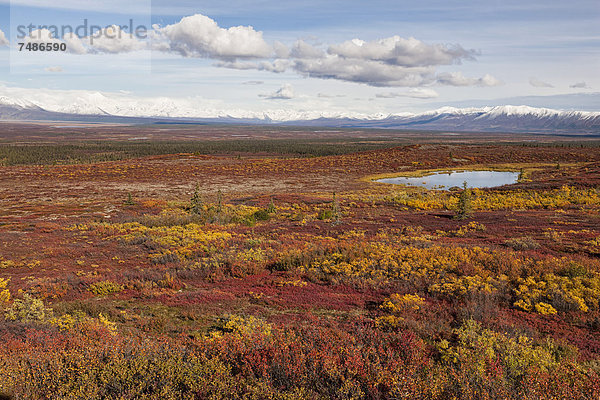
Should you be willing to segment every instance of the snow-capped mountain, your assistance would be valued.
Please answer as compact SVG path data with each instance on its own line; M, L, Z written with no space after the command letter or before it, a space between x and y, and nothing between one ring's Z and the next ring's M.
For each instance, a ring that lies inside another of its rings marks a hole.
M372 127L391 128L413 128L420 127L424 129L439 130L479 131L536 132L548 132L556 131L565 132L600 133L600 112L564 111L524 106L507 106L459 109L446 107L437 110L409 116L392 116L367 124Z
M335 119L321 118L317 120L295 121L301 125L347 127L361 127L399 129L445 130L456 131L533 132L600 134L600 112L570 111L564 111L524 106L508 106L473 108L460 108L444 107L436 110L415 114L399 114L377 119L365 119L345 118Z
M431 111L420 113L376 114L372 115L347 112L300 111L281 109L268 110L259 112L237 109L222 110L219 106L201 99L187 98L180 99L162 98L135 99L124 96L110 97L98 92L88 92L65 97L65 100L49 99L42 95L34 100L17 99L0 95L0 120L71 120L132 122L154 120L268 124L341 127L350 127L469 131L542 132L600 134L600 112L582 111L569 111L513 105L475 108L464 108L444 107Z

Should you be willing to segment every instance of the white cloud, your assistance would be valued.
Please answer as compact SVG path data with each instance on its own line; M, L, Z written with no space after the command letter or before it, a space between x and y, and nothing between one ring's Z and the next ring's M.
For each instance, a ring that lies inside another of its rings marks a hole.
M534 87L543 88L552 88L555 87L551 84L540 80L534 77L531 77L529 80L530 85Z
M315 46L309 44L302 40L298 40L294 45L290 53L290 57L301 59L320 59L325 57L326 55L324 51L315 47Z
M128 33L124 31L117 25L113 25L102 29L101 31L87 37L83 38L83 40L89 42L91 51L108 53L113 54L130 52L140 50L144 48L145 44L136 38L134 34Z
M503 84L503 82L489 74L485 74L482 78L478 78L477 81L476 85L479 86L488 87L499 86Z
M56 43L60 44L63 41L54 37L53 32L47 29L35 29L37 30L32 30L30 34L22 40L26 43Z
M466 77L460 72L450 72L448 73L442 73L438 75L436 80L438 84L452 86L476 86L485 87L498 86L502 84L502 82L489 74L487 74L480 78L474 78Z
M432 66L437 65L446 65L458 63L463 59L470 60L474 60L474 56L478 54L475 50L466 50L458 44L454 45L448 45L436 44L430 45L423 42L412 37L405 39L397 36L396 36L368 42L358 39L354 39L337 45L329 45L328 54L337 55L344 58L381 61L387 64L408 67Z
M86 54L87 50L82 41L78 36L73 33L68 33L63 36L63 40L67 46L67 51L74 54Z
M414 88L404 92L392 92L375 94L377 98L389 98L406 97L423 99L427 99L436 98L440 96L435 90L426 88Z
M50 67L46 67L44 70L48 72L63 72L63 68L60 66L49 66Z
M217 23L209 17L199 14L182 18L178 23L154 28L168 40L170 50L177 52L187 57L204 57L220 59L251 58L266 58L271 56L274 49L265 42L262 32L256 31L250 26L237 26L226 29L219 27ZM277 51L281 51L280 45Z
M7 39L3 31L1 29L0 31L0 47L7 46L9 45L9 41Z
M291 65L290 60L278 59L273 61L263 61L258 64L258 69L261 70L277 73L281 73L286 71Z
M295 96L293 88L291 84L286 83L282 85L282 87L273 93L271 94L263 94L259 95L259 97L263 97L269 99L283 99L285 100L294 98Z
M317 59L299 59L294 62L294 69L305 76L326 79L334 79L353 82L362 83L372 86L396 86L413 87L420 86L433 82L434 67L421 67L409 68L386 64L381 62L366 60L342 58L338 56L327 55L323 58Z
M260 85L264 84L264 81L252 80L251 81L247 81L241 83L244 85Z
M578 82L573 84L569 86L570 88L585 89L590 89L590 88L586 82L584 81L580 82Z
M290 51L288 47L284 44L278 41L274 41L273 46L274 54L276 58L288 58L290 55Z

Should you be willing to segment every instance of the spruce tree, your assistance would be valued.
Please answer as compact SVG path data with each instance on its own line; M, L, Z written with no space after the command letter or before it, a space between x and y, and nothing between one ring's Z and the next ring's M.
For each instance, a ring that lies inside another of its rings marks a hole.
M460 219L466 219L470 217L472 213L471 195L471 190L467 186L466 180L463 184L463 190L459 196L455 218Z
M196 184L194 192L190 200L190 213L198 215L202 214L203 210L203 203L202 198L199 191L199 186L200 185Z
M333 192L332 210L333 224L336 225L340 223L341 223L341 215L339 201L337 196L335 192Z

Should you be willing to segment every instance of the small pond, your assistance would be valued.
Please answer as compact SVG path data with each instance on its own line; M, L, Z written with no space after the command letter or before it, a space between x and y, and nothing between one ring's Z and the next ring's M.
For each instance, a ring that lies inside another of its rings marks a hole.
M387 178L376 180L376 182L394 184L423 187L429 189L434 189L447 190L452 187L462 187L465 180L469 188L487 188L516 183L518 180L519 172L483 171L441 171L419 177L401 177Z

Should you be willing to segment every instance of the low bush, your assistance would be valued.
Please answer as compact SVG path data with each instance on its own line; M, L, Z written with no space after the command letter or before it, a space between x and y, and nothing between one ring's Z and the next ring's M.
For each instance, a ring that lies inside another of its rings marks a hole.
M528 236L525 237L513 238L505 241L504 244L509 247L515 250L533 250L539 248L539 243L532 238Z
M106 281L102 281L94 283L89 286L88 290L94 294L99 295L108 295L113 293L117 293L123 290L123 286L109 280L104 280Z

